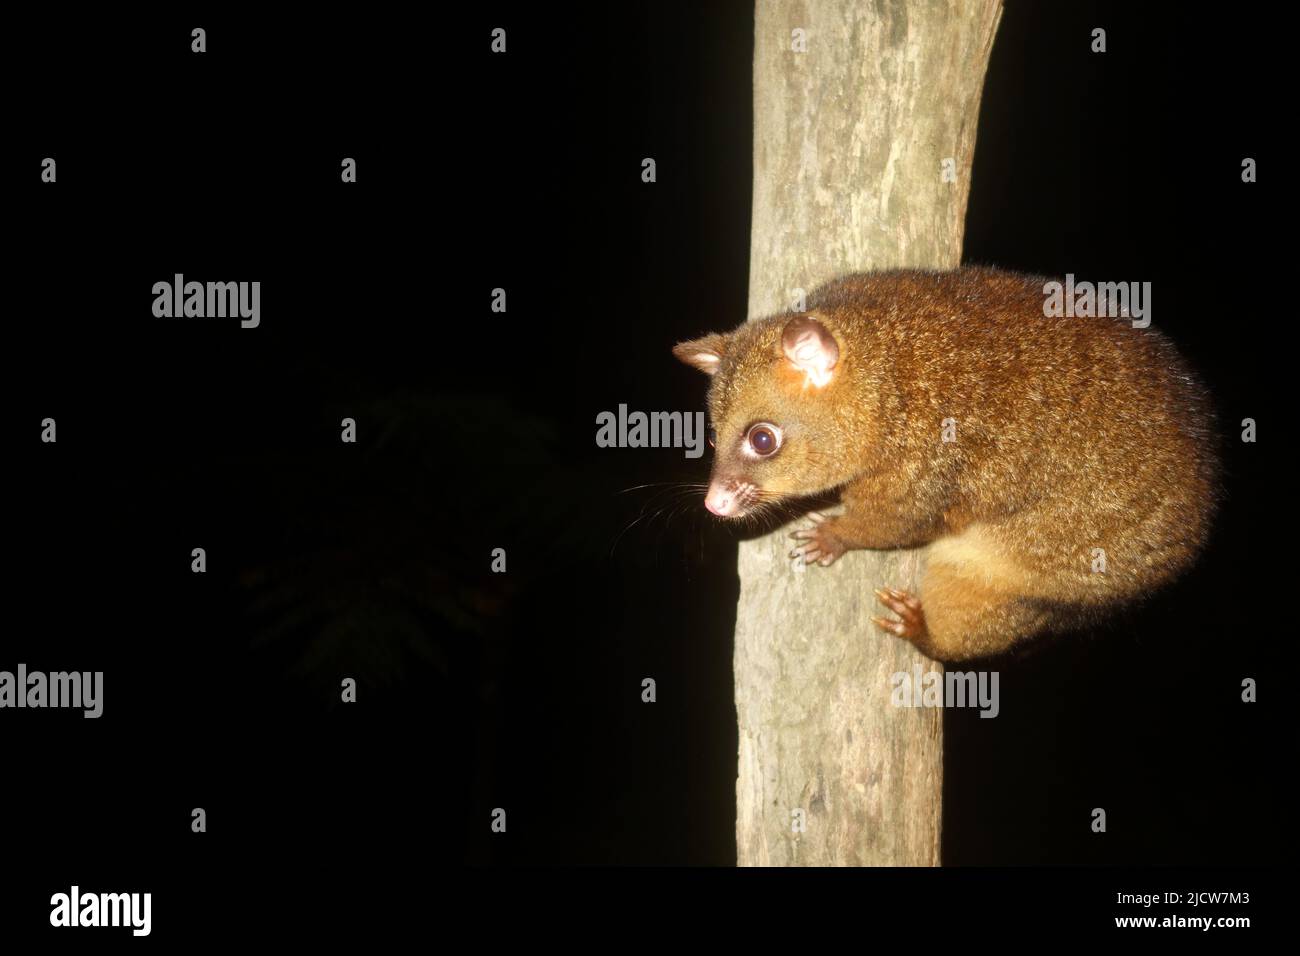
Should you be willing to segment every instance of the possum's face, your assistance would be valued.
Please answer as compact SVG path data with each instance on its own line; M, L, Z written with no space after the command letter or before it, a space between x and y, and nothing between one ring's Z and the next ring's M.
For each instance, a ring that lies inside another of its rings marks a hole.
M842 448L850 422L836 412L847 404L842 376L844 358L838 338L817 317L777 317L746 324L728 334L716 334L676 345L673 352L680 360L713 376L709 394L711 426L709 437L716 453L705 504L712 513L727 518L739 517L788 496L816 494L836 487L855 476L851 465L836 450Z

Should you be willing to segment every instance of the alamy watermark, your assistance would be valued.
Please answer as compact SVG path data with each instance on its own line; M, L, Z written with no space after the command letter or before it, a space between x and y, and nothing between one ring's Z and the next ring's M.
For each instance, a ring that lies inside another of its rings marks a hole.
M185 281L183 274L175 274L172 282L162 281L156 282L151 289L154 295L153 316L160 318L208 318L241 317L241 328L256 328L260 323L260 281L212 282Z
M82 708L86 718L97 718L102 715L103 703L102 686L104 672L52 672L28 671L25 664L19 663L16 672L0 671L0 708Z
M922 671L920 664L914 666L912 673L901 671L894 673L891 679L892 692L891 702L895 707L980 708L980 718L995 718L1000 711L999 694L999 671L946 671Z
M69 893L57 893L51 896L50 924L55 927L131 927L134 936L148 936L151 931L151 893L82 893L78 885L73 884Z
M640 448L681 447L686 449L685 456L691 459L702 457L707 439L707 431L704 413L628 411L627 404L619 404L617 413L603 410L596 417L596 443L598 447Z
M1151 282L1075 282L1073 274L1068 273L1064 283L1053 279L1043 286L1045 298L1043 313L1045 317L1099 317L1130 318L1133 328L1147 328L1151 322Z

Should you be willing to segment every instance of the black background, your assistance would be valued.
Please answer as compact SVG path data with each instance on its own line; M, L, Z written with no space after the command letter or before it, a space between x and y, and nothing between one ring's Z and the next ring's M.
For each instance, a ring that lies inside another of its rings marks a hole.
M9 480L9 598L0 669L105 671L104 715L9 709L0 714L9 924L48 924L48 894L68 888L153 890L155 933L214 925L207 890L234 886L264 916L297 887L338 899L463 865L734 864L735 719L731 680L736 538L676 483L704 480L708 466L677 451L596 449L594 417L605 409L702 409L705 380L670 358L671 343L745 318L749 240L752 11L744 2L443 10L432 21L385 13L279 22L209 13L14 22L8 46L6 431ZM1001 663L1002 714L947 713L943 858L947 864L1245 865L1278 862L1277 697L1267 650L1280 633L1265 595L1285 593L1266 555L1279 529L1264 487L1282 325L1267 134L1276 116L1269 26L1240 19L1176 19L1157 6L1014 3L1004 13L984 92L963 258L1027 272L1152 281L1154 321L1190 356L1214 392L1225 431L1226 501L1206 558L1181 582L1109 625ZM152 318L152 284L178 273L199 281L262 281L262 324ZM1081 913L1105 921L1127 880L1095 870ZM962 893L957 876L936 874L916 889L944 906ZM1263 421L1261 445L1237 441L1242 417ZM1261 159L1262 183L1240 183L1243 156ZM358 679L359 704L338 704L342 677ZM1106 26L1110 52L1090 54L1089 30ZM492 27L507 27L509 54L488 52ZM1261 703L1239 702L1246 676L1261 680ZM488 573L492 548L507 548L509 574ZM508 834L489 832L491 808L508 808ZM358 444L338 441L340 418L358 420ZM342 157L357 159L358 184L338 182ZM189 52L194 25L208 29L208 53ZM44 156L58 160L58 184L39 183ZM208 573L190 573L191 548L207 548ZM58 444L37 440L46 415L58 420ZM190 833L192 808L207 809L208 834ZM1145 878L1153 888L1179 888L1171 869ZM1087 827L1094 806L1109 812L1105 836ZM656 158L659 182L640 182L642 157ZM489 311L494 287L507 289L508 313ZM640 703L645 676L657 679L658 703Z

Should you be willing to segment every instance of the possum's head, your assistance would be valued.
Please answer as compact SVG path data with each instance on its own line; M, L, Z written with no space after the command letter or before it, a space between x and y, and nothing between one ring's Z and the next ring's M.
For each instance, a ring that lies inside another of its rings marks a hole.
M779 316L743 325L730 333L710 335L674 346L675 357L713 377L708 396L711 424L709 438L716 451L705 505L714 514L729 518L745 515L761 505L791 495L808 495L828 491L855 476L854 455L843 453L853 442L854 405L845 371L854 358L846 352L844 338L817 315Z

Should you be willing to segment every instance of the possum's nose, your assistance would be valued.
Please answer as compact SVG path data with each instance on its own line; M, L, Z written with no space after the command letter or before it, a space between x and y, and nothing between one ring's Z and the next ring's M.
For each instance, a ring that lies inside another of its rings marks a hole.
M709 489L705 499L705 505L707 509L716 515L725 517L732 514L736 506L736 496L727 489L714 486Z
M716 480L711 483L705 498L705 507L714 514L723 517L734 517L743 513L750 493L754 486L748 483L730 479Z

